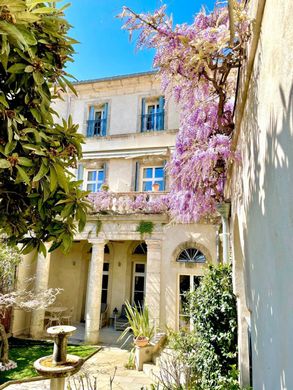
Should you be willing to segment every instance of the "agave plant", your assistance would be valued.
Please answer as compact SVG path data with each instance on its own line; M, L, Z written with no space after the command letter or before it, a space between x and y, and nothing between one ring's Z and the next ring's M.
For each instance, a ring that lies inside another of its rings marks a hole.
M155 331L155 327L151 324L148 307L146 305L142 308L141 306L133 306L127 301L125 302L126 308L126 314L128 321L129 325L123 332L118 339L119 340L126 338L125 343L128 341L131 336L130 332L132 332L134 338L141 337L143 336L149 339L153 337Z

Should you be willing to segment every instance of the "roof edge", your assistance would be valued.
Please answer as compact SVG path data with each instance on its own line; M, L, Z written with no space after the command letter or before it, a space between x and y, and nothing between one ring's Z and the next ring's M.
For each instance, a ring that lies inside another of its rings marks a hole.
M143 76L152 75L157 73L159 73L155 70L151 71L141 72L136 73L121 75L106 77L94 79L84 80L76 81L71 84L77 85L88 84L99 82L109 81L123 79L138 77Z

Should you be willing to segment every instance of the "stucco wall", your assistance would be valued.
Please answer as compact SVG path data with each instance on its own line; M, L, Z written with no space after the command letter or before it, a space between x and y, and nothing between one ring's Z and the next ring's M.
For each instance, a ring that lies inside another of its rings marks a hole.
M238 249L234 251L234 262L239 263L239 253L242 252L244 263L241 267L244 280L239 282L244 289L241 294L242 305L250 310L252 341L253 384L254 390L264 390L293 389L293 372L292 368L293 354L293 285L292 281L293 269L292 255L293 251L293 116L293 27L292 23L293 5L291 0L278 1L266 0L260 34L244 113L241 123L238 147L242 156L242 165L234 167L232 184L230 193L232 197L232 229L237 240ZM253 0L250 5L254 9L258 2Z

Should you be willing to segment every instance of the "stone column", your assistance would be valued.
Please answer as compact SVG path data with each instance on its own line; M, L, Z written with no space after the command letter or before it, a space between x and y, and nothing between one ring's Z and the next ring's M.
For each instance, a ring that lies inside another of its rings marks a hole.
M41 291L47 289L48 289L50 267L51 253L48 253L48 248L49 250L50 245L46 245L47 253L46 257L42 254L38 252L37 259L37 265L35 279L35 292ZM30 333L32 338L39 338L43 336L44 330L44 322L45 310L36 310L32 312L31 318Z
M88 278L87 287L86 306L85 313L85 343L90 344L97 344L99 339L100 317L101 305L102 283L104 255L105 240L100 240L89 240L90 243L92 243L92 252L90 261Z
M160 314L161 292L161 272L162 250L162 240L146 240L147 248L147 261L146 284L146 289L145 302L148 307L150 316L156 327L160 327Z

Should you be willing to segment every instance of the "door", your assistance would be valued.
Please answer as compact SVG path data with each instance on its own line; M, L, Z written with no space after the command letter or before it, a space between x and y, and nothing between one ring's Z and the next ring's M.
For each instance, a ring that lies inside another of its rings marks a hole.
M145 294L145 290L146 268L146 264L144 263L134 262L133 267L133 273L132 294L132 304L134 304L140 307L143 307Z

